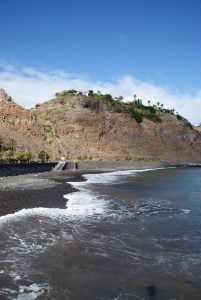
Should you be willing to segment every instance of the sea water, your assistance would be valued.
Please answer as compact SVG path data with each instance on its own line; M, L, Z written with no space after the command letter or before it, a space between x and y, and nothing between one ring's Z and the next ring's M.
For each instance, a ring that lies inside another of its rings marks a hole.
M84 174L85 182L71 182L78 192L63 195L66 199L66 209L46 208L25 209L15 213L0 217L0 299L119 299L201 299L201 168L173 168L169 169L121 171L101 174Z

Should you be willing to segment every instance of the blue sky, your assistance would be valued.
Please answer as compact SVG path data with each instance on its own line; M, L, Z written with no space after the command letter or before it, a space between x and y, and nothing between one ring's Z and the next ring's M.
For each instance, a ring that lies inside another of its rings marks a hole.
M86 87L90 85L104 89L114 91L116 85L118 91L123 93L127 96L133 93L156 102L160 101L170 106L173 105L187 117L194 122L199 122L199 116L188 115L187 100L199 105L199 98L201 94L201 0L90 0L0 0L0 87L6 86L12 96L23 100L25 106L31 104L31 100L27 100L30 96L23 95L22 83L24 79L24 90L28 89L27 82L32 80L37 83L36 76L40 82L45 78L45 83L55 79L57 73L58 88L55 84L54 89L69 87L69 84L74 84L73 79L87 82ZM128 82L128 77L130 81L127 87L129 91L118 89L120 82ZM150 98L147 92L154 88L164 91L161 93L150 93ZM41 93L41 99L49 97L53 91L49 94ZM35 95L33 90L33 103L38 100L39 94ZM154 99L154 97L163 97L165 92L165 99ZM149 89L143 92L143 86ZM9 76L10 86L6 80ZM131 91L131 86L137 90ZM182 109L182 101L184 101L184 106ZM86 86L81 84L81 89ZM20 80L19 89L17 86ZM168 94L170 98L168 103Z

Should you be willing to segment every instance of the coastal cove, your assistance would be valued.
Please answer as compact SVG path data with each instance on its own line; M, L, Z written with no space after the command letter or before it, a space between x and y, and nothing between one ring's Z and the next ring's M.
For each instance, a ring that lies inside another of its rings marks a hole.
M144 165L142 169L119 170L109 169L109 164L107 170L85 170L42 173L3 178L0 182L1 189L0 194L1 212L0 223L1 255L0 264L1 269L0 278L1 285L0 296L4 299L73 299L151 299L151 293L155 294L156 299L194 299L200 295L201 268L200 263L200 203L201 191L200 186L201 168L152 168Z
M87 1L54 1L19 0L21 1L0 1L0 34L2 43L0 49L0 300L201 300L201 75L201 17L201 1Z

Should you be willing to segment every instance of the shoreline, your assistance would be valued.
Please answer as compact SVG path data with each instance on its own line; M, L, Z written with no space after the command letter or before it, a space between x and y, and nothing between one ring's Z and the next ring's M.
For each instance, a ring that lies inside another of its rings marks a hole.
M201 163L187 162L172 162L162 161L157 161L99 161L81 161L77 162L78 169L75 170L75 162L67 162L62 172L69 172L67 173L80 172L104 172L122 170L142 169L147 168L173 167L201 167ZM17 178L24 175L30 177L31 175L36 176L36 174L46 174L60 172L58 171L54 171L54 167L60 162L56 163L34 164L6 164L0 165L0 181L5 178L10 178L14 177Z
M23 209L40 208L38 207L49 208L56 208L65 209L67 200L66 200L63 195L78 191L68 182L84 181L85 179L81 176L87 172L85 171L70 171L48 172L42 173L21 175L15 176L5 177L0 180L0 217L10 214L13 214ZM91 172L92 173L98 173L97 171Z
M12 214L23 209L36 208L40 207L47 208L58 208L65 209L67 200L63 196L78 190L69 183L72 182L85 181L82 175L88 173L93 174L108 172L113 172L123 170L153 169L172 167L198 167L193 165L167 165L161 164L161 165L141 163L142 164L132 164L132 168L127 168L127 163L125 168L111 168L110 164L107 168L93 169L63 170L65 171L48 172L22 175L5 177L1 177L0 184L0 217L8 214Z

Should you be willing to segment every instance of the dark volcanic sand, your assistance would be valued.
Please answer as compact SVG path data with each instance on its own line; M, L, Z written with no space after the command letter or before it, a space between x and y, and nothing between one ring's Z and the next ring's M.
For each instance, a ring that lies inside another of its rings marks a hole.
M67 171L69 172L48 173L50 172L37 175L37 179L47 179L53 181L53 187L45 187L45 186L37 188L33 182L33 186L29 188L23 188L23 183L21 187L16 187L16 189L9 189L3 190L2 185L0 188L0 216L14 213L22 209L33 208L37 207L56 208L66 208L66 200L62 195L76 191L71 185L67 183L69 181L74 182L83 180L81 172L73 172ZM17 177L3 178L1 182L2 184L6 179L6 183L10 181L15 181L15 178L19 181L19 177ZM20 176L20 181L23 182L28 177L25 175ZM28 175L29 179L30 178L36 179L35 175ZM55 180L58 184L54 184Z

